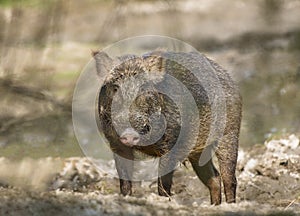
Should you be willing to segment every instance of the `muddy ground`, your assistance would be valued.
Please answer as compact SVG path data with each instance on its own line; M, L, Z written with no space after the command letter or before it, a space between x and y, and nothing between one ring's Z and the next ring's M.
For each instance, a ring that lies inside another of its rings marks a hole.
M114 177L115 173L114 163L110 161L95 161L91 159L79 157L63 159L57 158L25 159L19 162L1 158L0 169L0 178L1 182L0 193L0 215L108 215L296 215L300 214L300 170L299 159L300 151L299 136L291 135L267 141L262 145L258 145L246 150L240 149L237 169L238 187L236 204L228 204L224 202L219 206L210 206L208 191L198 179L193 172L190 165L179 167L175 173L172 197L168 198L157 196L156 181L135 182L133 197L124 197L119 194L118 179ZM94 162L103 166L98 169L94 166Z

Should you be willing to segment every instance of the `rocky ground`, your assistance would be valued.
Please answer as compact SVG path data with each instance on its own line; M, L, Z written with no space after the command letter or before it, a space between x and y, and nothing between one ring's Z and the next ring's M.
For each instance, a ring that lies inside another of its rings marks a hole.
M130 197L119 196L118 179L114 177L115 171L113 161L98 163L103 165L99 170L94 165L93 160L78 157L64 159L58 158L26 159L19 162L1 158L0 167L0 215L108 215L296 215L300 214L300 149L299 138L293 134L283 138L266 141L264 145L258 145L246 150L240 150L239 154L237 174L238 181L237 204L228 204L224 203L219 206L210 206L208 190L203 186L193 172L189 164L185 167L181 166L175 173L173 190L174 196L167 198L158 196L156 192L156 182L142 182L134 184L134 194Z

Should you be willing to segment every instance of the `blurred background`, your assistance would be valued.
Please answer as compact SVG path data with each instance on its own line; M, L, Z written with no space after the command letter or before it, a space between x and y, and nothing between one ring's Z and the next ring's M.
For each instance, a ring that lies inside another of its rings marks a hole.
M96 50L122 39L133 36L151 34L170 36L187 42L203 53L215 60L229 71L232 76L239 84L244 103L240 146L246 148L278 135L300 132L300 0L258 0L254 1L238 0L154 0L85 0L0 0L0 157L7 157L13 159L28 157L38 158L48 156L59 157L84 156L74 136L71 114L72 95L76 81L84 67L91 58L91 50Z

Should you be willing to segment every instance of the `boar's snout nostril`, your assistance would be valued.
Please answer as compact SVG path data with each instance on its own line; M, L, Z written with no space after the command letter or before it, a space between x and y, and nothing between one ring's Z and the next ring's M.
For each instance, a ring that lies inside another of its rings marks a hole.
M138 143L140 139L139 135L135 130L131 129L127 129L121 134L120 139L120 141L124 144L131 147L138 144Z
M127 140L127 137L120 137L120 140L124 142L128 141Z

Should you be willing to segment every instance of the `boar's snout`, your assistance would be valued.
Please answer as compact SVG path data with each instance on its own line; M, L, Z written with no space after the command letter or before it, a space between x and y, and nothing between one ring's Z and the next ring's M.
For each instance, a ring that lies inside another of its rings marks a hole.
M128 129L125 129L123 133L122 133L120 137L120 141L125 145L126 145L130 147L132 147L138 144L140 140L140 136L136 131L131 128L126 128Z

